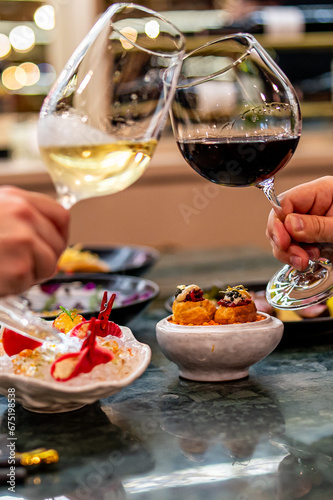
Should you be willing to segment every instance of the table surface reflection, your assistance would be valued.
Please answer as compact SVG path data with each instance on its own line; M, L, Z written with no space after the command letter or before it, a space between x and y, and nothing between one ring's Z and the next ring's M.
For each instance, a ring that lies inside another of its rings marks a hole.
M276 263L266 253L219 250L206 254L206 261L200 253L165 256L148 277L158 282L162 288L160 298L130 326L138 339L152 347L152 360L148 369L137 381L117 395L70 413L45 415L31 413L16 405L16 450L23 451L41 447L54 448L59 452L60 459L58 465L32 468L23 486L17 483L14 494L4 485L0 490L1 498L76 500L144 500L195 499L230 500L287 500L297 498L326 500L333 498L333 335L318 344L314 330L312 344L281 347L251 369L249 378L227 383L199 383L180 379L176 367L163 356L155 341L155 323L166 314L162 303L178 282L201 282L223 277L230 283L238 284L240 271L246 280L268 278ZM4 453L8 442L6 398L0 398L1 425L0 448Z

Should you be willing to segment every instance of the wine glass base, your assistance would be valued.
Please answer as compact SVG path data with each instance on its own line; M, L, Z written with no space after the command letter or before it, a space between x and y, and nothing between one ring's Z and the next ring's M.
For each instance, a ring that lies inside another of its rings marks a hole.
M285 266L272 277L266 288L266 297L271 306L278 309L286 309L291 310L305 308L318 303L325 301L333 295L333 267L331 262L321 257L315 264L314 268L308 271L301 272L296 270L288 265Z

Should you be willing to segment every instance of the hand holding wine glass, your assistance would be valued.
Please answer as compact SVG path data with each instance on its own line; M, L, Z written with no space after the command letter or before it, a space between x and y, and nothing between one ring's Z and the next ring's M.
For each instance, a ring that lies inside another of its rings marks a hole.
M270 213L267 225L267 236L271 243L274 255L279 260L300 270L305 270L309 263L309 259L315 260L320 257L320 248L327 252L329 248L326 244L333 244L333 176L326 176L304 184L299 185L278 196L286 218L283 223L276 215L274 211ZM325 242L325 249L322 248Z
M56 271L57 262L61 254L66 249L69 225L69 214L52 198L44 194L31 192L12 186L1 186L0 191L0 211L1 215L0 224L0 297L19 293L29 288L37 282L47 279Z
M290 160L297 146L301 132L301 118L299 102L295 90L287 78L273 60L252 35L239 33L216 40L196 49L185 56L171 112L171 118L174 134L182 154L191 167L202 176L212 182L224 186L236 187L255 186L262 189L275 211L282 224L285 216L274 190L274 177ZM286 266L274 276L267 288L267 298L272 305L279 308L300 308L326 299L333 291L333 276L331 263L325 257L318 262L311 262L305 274Z

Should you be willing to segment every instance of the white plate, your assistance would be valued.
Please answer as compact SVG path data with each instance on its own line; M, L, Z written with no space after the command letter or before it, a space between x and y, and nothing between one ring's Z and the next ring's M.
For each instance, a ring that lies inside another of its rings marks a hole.
M133 335L130 329L126 327L121 327L126 346L130 347L139 359L137 364L133 371L125 378L119 381L109 380L87 383L85 379L80 386L69 386L64 383L54 381L50 382L11 373L5 374L0 374L0 394L7 397L9 389L15 388L15 401L19 403L28 410L40 413L60 413L75 410L87 404L91 404L102 398L105 398L113 395L132 383L143 373L148 366L151 358L151 351L148 345L138 342Z

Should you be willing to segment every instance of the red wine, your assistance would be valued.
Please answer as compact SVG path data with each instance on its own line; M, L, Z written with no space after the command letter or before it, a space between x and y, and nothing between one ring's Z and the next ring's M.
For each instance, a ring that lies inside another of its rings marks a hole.
M183 156L192 168L202 176L212 182L225 186L248 186L257 184L275 175L291 158L297 146L299 136L279 138L273 137L249 138L237 137L231 138L191 140L179 141L178 146Z

